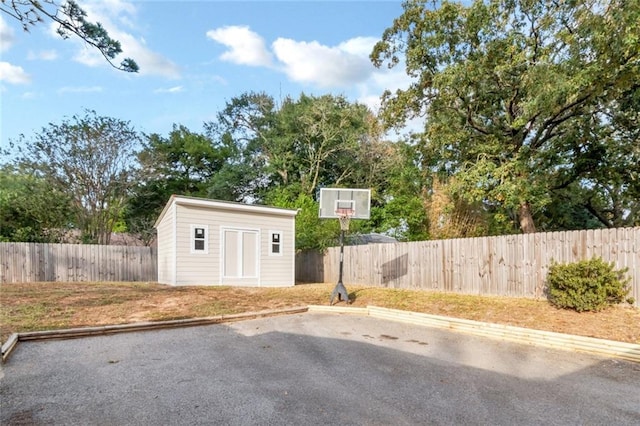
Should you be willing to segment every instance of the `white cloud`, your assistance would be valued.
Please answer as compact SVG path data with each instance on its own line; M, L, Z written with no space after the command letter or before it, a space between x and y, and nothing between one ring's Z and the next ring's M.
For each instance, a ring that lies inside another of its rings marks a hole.
M24 71L22 67L13 65L7 62L2 61L0 64L0 80L12 84L28 84L31 80L28 74Z
M45 50L36 52L32 51L29 51L27 55L27 59L30 60L35 60L52 61L58 58L58 54L57 54L56 50L50 49L52 50Z
M87 13L87 20L91 22L100 22L108 32L110 37L120 42L123 53L113 60L117 66L124 57L131 57L140 67L139 75L157 75L173 79L181 78L180 68L169 59L147 47L143 38L134 36L130 31L136 31L135 21L136 9L133 3L119 0L101 0L79 4ZM106 61L99 51L76 38L72 38L80 47L74 59L79 62L91 67L108 65ZM126 32L123 28L127 28Z
M387 90L393 93L399 89L404 89L408 88L412 80L405 72L402 63L392 69L382 68L384 69L376 69L366 81L358 85L359 96L358 100L362 103L366 105L375 112L379 111L382 93Z
M339 48L345 52L367 58L367 62L369 56L378 40L377 38L369 37L355 37L344 42L339 45Z
M102 92L103 88L99 86L82 86L74 87L70 86L66 86L57 90L57 94L74 93L95 93Z
M293 81L309 84L323 88L342 88L365 82L375 70L368 57L377 39L370 37L357 37L334 46L323 45L317 41L299 41L287 38L277 38L268 49L264 39L247 26L225 26L206 32L207 37L227 47L226 51L220 56L222 60L242 65L258 66L276 69L285 74Z
M381 105L381 96L378 94L369 93L365 93L358 96L357 102L366 106L374 113L378 113Z
M28 92L24 92L21 96L22 99L28 100L35 99L39 97L39 93L37 92L30 91Z
M290 80L326 89L347 89L355 99L377 113L381 105L381 96L385 90L394 91L408 88L412 80L404 70L404 64L400 63L392 69L375 67L371 62L369 57L378 39L371 37L356 37L333 46L325 45L317 41L300 41L287 38L277 38L271 45L271 51L266 47L263 38L246 26L230 26L207 31L207 37L229 48L221 55L221 59L241 65L260 66L277 70L287 75ZM418 118L408 122L404 130L420 130L424 119Z
M212 75L214 76L210 76L211 81L224 86L228 85L228 81L221 76L217 75Z
M263 38L256 33L252 31L246 26L226 26L213 30L207 31L206 36L211 39L225 46L229 49L220 56L221 60L243 65L271 67L272 63L272 56L266 47Z
M157 75L172 79L179 79L181 76L180 68L174 63L165 57L153 51L146 46L143 40L139 40L130 34L117 31L109 31L110 35L120 41L125 55L134 59L140 68L139 75Z
M13 44L15 39L13 29L7 25L1 15L0 17L0 52L6 51L6 50L10 49Z
M119 15L130 15L135 16L137 12L135 6L131 3L126 1L118 0L100 0L93 3L105 11L108 11L115 16L119 16L119 19L127 17ZM125 18L123 22L127 22Z
M335 47L329 47L321 44L316 41L308 42L300 42L279 37L272 45L276 56L280 62L284 64L284 72L294 81L313 84L323 87L347 87L367 79L375 69L366 56L351 53L343 47L354 47L347 42Z
M167 88L163 88L157 89L153 92L156 93L171 93L171 94L183 92L184 90L183 86L173 86L175 87Z

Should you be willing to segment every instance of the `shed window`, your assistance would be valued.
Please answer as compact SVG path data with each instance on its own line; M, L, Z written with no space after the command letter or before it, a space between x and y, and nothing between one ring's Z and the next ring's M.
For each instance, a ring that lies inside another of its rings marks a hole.
M273 255L280 256L282 255L282 231L269 231L270 238L269 243L269 255Z
M208 227L205 225L191 225L191 253L206 254L208 253Z

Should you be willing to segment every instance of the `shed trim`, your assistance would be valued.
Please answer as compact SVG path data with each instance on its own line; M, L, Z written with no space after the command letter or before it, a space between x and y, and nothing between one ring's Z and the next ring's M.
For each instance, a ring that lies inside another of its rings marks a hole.
M172 215L173 225L172 230L173 238L172 244L173 270L172 285L177 285L178 270L177 253L177 208L176 204L172 204L171 206L173 214ZM164 215L164 209L163 212Z
M259 213L264 213L283 216L293 217L297 215L298 210L288 209L268 206L247 204L235 202L207 199L194 197L178 196L174 194L170 198L155 223L153 228L157 228L160 222L167 212L170 207L178 204L183 205L204 207L213 208L224 210L241 211Z

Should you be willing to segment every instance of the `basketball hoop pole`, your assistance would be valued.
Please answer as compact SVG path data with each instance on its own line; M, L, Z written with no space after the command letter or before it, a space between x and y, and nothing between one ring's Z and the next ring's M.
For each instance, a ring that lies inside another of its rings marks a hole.
M320 188L319 199L319 209L318 216L322 219L338 219L340 223L340 234L339 238L340 244L339 274L338 281L331 295L329 304L333 305L334 299L341 300L348 304L350 303L347 291L343 283L345 249L344 251L345 236L349 229L350 220L354 219L358 220L361 219L365 220L370 218L371 196L371 190L360 188Z
M340 235L340 247L339 270L339 275L338 282L331 295L330 302L331 306L335 297L337 296L338 301L342 300L350 304L347 291L343 283L344 244L344 239L345 231L348 230L350 219L353 211L342 211L343 215L339 217L341 230Z
M340 238L340 250L339 269L339 273L338 286L343 285L342 281L343 277L343 271L344 249L344 235L345 231L341 229Z

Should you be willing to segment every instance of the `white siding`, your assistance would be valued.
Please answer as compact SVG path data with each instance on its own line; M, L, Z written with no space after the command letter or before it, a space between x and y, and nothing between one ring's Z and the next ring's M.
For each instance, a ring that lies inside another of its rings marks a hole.
M273 287L292 286L295 284L295 231L294 227L295 221L295 217L285 217L271 216L260 218L260 224L262 229L261 238L261 285ZM281 231L281 246L282 256L269 255L270 237L270 231Z
M217 233L218 226L215 220L215 212L211 209L181 205L177 203L177 229L176 246L177 274L176 285L211 285L219 283L219 256L220 250ZM207 238L208 249L206 253L192 253L191 247L192 243L192 225L203 225L208 227Z
M162 220L158 225L157 230L158 267L158 282L165 284L174 284L175 265L174 252L174 246L173 242L174 238L174 209L170 208L166 213Z
M294 286L295 239L294 230L295 217L258 212L238 211L176 204L177 226L176 249L177 276L176 285L209 285ZM222 261L221 228L254 229L259 231L260 246L258 251L260 258L258 269L259 276L254 279L222 280ZM191 245L191 228L193 224L208 225L208 254L192 254L190 249ZM282 256L269 256L269 230L282 231Z
M295 279L295 211L264 206L255 206L189 197L172 196L155 224L158 235L158 282L175 285L229 285L252 286L294 286ZM229 249L236 258L236 268L231 275L225 276L224 271L225 264L223 238L225 230L236 230L236 244L230 244ZM275 232L281 237L279 253L270 253L271 237ZM195 229L205 231L204 243L199 231L197 245L194 245Z

